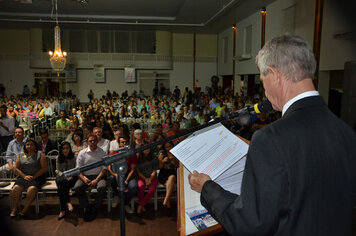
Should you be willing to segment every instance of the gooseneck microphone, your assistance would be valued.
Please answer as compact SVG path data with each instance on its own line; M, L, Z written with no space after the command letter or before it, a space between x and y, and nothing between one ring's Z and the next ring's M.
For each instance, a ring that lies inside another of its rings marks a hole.
M267 100L264 100L259 103L256 103L256 104L252 106L248 106L234 112L231 112L226 115L226 119L228 120L232 119L236 119L242 123L244 124L248 123L251 116L252 115L256 113L258 114L261 113L268 113L274 110L271 103Z
M253 106L253 110L257 113L259 114L260 113L267 113L274 110L273 109L273 108L271 103L267 100L263 100L262 102L258 103L257 103Z

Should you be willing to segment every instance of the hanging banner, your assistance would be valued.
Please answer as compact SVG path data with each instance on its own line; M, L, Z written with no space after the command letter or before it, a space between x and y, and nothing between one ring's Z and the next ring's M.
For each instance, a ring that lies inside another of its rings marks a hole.
M105 68L103 64L94 64L94 81L97 83L104 83L106 82L105 75Z
M136 83L136 79L135 68L133 67L125 67L124 70L124 74L125 82L128 83Z
M66 66L64 70L66 79L67 84L68 83L76 83L77 81L77 77L76 68L74 64L66 64Z

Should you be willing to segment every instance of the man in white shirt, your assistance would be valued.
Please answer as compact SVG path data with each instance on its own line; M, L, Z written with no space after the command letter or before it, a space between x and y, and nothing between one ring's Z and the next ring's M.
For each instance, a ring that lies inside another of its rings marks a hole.
M98 208L100 208L103 197L104 198L106 191L106 180L107 166L101 166L84 172L78 175L79 178L75 184L73 188L77 195L79 201L80 207L84 209L84 221L91 221L96 218L96 213ZM79 152L76 162L76 167L82 167L102 160L107 154L98 146L98 139L96 135L90 134L88 137L88 147ZM98 193L96 196L94 204L90 207L88 198L86 194L86 190L88 187L92 188L96 188Z
M11 140L7 148L6 157L8 158L7 160L7 164L4 165L0 167L0 172L7 172L13 169L13 161L15 161L18 154L19 155L24 149L24 145L26 141L26 139L24 136L24 131L22 127L19 127L15 129L15 139Z
M115 130L114 134L115 140L112 140L110 143L109 153L113 152L114 151L118 151L120 147L119 146L119 137L124 135L122 129L117 129L119 130Z
M44 107L44 112L45 116L52 116L53 115L53 111L51 107L50 107L48 102L45 102Z
M99 127L95 127L93 130L93 134L97 136L98 140L98 147L100 147L106 154L107 155L109 154L110 142L108 139L102 138L102 129Z
M7 106L6 105L2 105L0 108L0 154L7 150L7 147L9 143L13 138L14 131L15 125L15 119L12 117L6 114L7 110Z
M50 98L49 102L49 106L52 110L54 112L57 105L57 102L53 100L55 99L51 98Z

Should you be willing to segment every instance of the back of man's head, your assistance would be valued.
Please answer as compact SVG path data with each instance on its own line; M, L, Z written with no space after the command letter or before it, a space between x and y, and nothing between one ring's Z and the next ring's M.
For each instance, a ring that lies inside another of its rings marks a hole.
M274 38L267 42L263 48L261 49L256 57L256 63L260 71L263 75L267 75L269 71L267 67L271 67L275 68L289 80L293 82L297 82L307 78L313 78L316 67L316 62L311 48L305 40L297 36L286 35L282 35Z

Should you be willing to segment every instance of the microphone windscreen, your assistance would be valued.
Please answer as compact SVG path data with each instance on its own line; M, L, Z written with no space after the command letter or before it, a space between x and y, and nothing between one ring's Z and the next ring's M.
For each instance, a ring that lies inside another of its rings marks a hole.
M254 109L256 113L267 113L274 110L273 109L273 108L271 103L267 100L263 100L263 101L259 103L254 105Z

